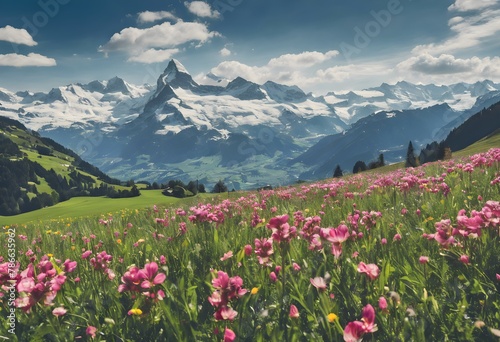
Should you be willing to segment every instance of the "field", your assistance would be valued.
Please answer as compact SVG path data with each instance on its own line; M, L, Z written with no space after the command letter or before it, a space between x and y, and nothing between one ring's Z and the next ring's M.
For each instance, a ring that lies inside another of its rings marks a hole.
M0 261L1 307L0 316L0 337L15 341L277 341L499 341L500 329L500 149L496 148L484 153L410 169L379 173L365 173L327 181L256 193L241 193L236 196L198 197L195 202L159 202L144 209L144 203L161 199L155 193L143 191L142 199L115 207L111 199L99 203L106 215L94 216L96 206L81 199L73 199L71 205L80 207L71 215L38 222L34 216L20 225L3 227L5 235ZM65 213L62 203L52 208L54 217ZM10 275L15 279L11 288ZM492 140L480 142L484 146Z

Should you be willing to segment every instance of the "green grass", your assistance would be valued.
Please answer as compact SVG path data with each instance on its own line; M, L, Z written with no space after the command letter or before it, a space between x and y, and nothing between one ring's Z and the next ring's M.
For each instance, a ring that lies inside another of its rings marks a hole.
M114 213L127 209L131 210L142 209L155 205L164 206L170 206L181 202L184 205L193 201L197 202L204 198L209 198L218 195L210 194L200 194L194 197L183 199L165 196L160 192L163 190L143 190L140 197L114 199L103 197L76 197L51 207L47 207L42 209L14 216L0 216L0 225L23 225L32 222L39 221L47 221L66 218L71 218L75 219L87 217L96 217L110 213ZM236 197L232 193L231 198Z
M0 225L9 225L16 224L20 225L35 221L42 221L60 218L75 218L87 216L99 216L111 212L115 212L124 209L139 209L154 205L166 205L178 203L179 199L163 196L160 191L141 191L141 196L134 198L116 199L112 199L100 197L96 198L88 197L78 198L74 198L68 201L60 203L54 206L31 212L9 217L0 216ZM453 153L453 157L462 157L485 151L491 148L500 146L500 131L489 136L460 151ZM39 160L43 160L45 167L56 167L57 164L61 165L61 159L57 158L45 156ZM404 163L396 163L374 170L377 172L390 172L404 167ZM228 194L228 197L233 199L244 195L244 191ZM214 195L208 194L202 194L201 197L208 197ZM37 186L41 193L43 188ZM118 190L124 187L117 187ZM222 196L226 196L227 194L222 194ZM184 202L188 200L181 200Z

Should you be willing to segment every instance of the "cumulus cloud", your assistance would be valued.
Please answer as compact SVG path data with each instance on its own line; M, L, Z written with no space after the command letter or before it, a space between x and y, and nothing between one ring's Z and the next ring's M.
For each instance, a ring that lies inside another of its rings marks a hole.
M442 42L416 46L412 51L416 55L427 53L434 55L445 53L451 53L457 51L464 50L480 46L488 42L497 38L500 33L500 9L493 9L489 8L482 11L480 13L465 17L459 16L450 19L448 23L451 31L451 36ZM483 2L481 1L475 0L475 2Z
M155 55L153 60L161 57L157 56L164 56L168 53L158 50L154 51L151 49L172 49L187 43L195 43L198 45L205 43L210 39L219 35L217 32L210 31L205 24L201 23L179 21L174 24L167 22L148 28L143 29L132 27L126 28L117 33L115 33L105 45L99 47L100 52L107 53L119 51L128 53L132 57L128 60L146 62L145 56L151 56Z
M18 29L8 25L0 29L0 41L4 41L16 44L20 44L30 46L36 46L37 44L33 39L26 29Z
M482 60L476 57L469 59L456 59L453 55L443 54L438 57L435 57L429 54L425 53L424 54L410 58L398 64L398 68L402 70L409 70L419 72L425 74L451 74L469 72L478 67L482 62Z
M231 55L231 51L225 47L219 51L219 54L224 57L226 57Z
M498 0L456 0L454 4L450 5L448 9L451 11L456 11L463 12L475 10L478 10L490 7L498 3Z
M187 1L183 3L191 13L197 16L207 18L219 18L221 14L217 11L212 9L209 4L203 1L195 1L189 2Z
M147 64L156 63L160 63L171 59L173 55L179 52L179 49L149 49L135 56L131 56L128 60L130 62L137 62Z
M231 80L239 76L256 83L262 84L269 80L284 84L304 86L311 85L317 82L323 81L316 75L310 69L337 56L339 52L334 50L324 53L313 51L308 51L297 54L285 54L272 59L266 64L262 66L252 66L236 61L225 61L210 70L211 73L225 79ZM207 80L204 76L197 76L197 80L201 83Z
M13 53L9 54L4 54L0 55L0 66L23 67L47 67L56 66L57 64L55 59L44 56L36 53L31 53L27 55L23 55Z
M467 81L472 82L484 79L491 79L495 80L500 78L500 57L490 57L480 58L476 56L465 59L461 59L449 54L443 54L437 57L427 54L422 55L410 58L402 62L397 65L397 70L401 73L412 79L424 79L428 82L436 82L443 83L443 75L446 75L446 82Z
M142 24L155 22L158 21L167 19L168 20L177 20L177 17L170 12L166 11L161 11L155 12L149 11L146 11L138 13L138 17L137 19L138 23Z
M274 58L269 61L268 66L272 68L307 68L324 62L340 54L337 50L333 50L325 53L317 52L318 51L309 52L309 51L297 54L286 54L281 56L277 58Z

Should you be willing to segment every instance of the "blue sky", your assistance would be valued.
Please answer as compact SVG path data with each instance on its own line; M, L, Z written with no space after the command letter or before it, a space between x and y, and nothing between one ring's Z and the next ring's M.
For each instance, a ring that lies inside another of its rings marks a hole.
M415 82L444 84L462 81L472 82L485 79L500 80L500 0L308 0L211 0L207 1L161 0L3 0L0 6L0 87L12 90L49 90L53 87L78 82L85 83L96 79L105 80L117 75L134 84L153 83L173 57L183 63L199 83L210 83L205 75L210 72L229 80L239 76L261 84L270 79L280 83L297 85L306 91L319 94L342 89L359 89L404 80Z

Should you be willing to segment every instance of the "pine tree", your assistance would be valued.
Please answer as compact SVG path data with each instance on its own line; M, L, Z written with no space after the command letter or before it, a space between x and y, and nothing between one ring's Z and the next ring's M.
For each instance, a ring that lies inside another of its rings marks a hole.
M405 167L416 167L417 165L417 161L414 153L414 149L411 141L410 141L408 146Z
M343 176L343 172L340 166L341 165L337 165L334 172L333 177L335 178L339 178Z

